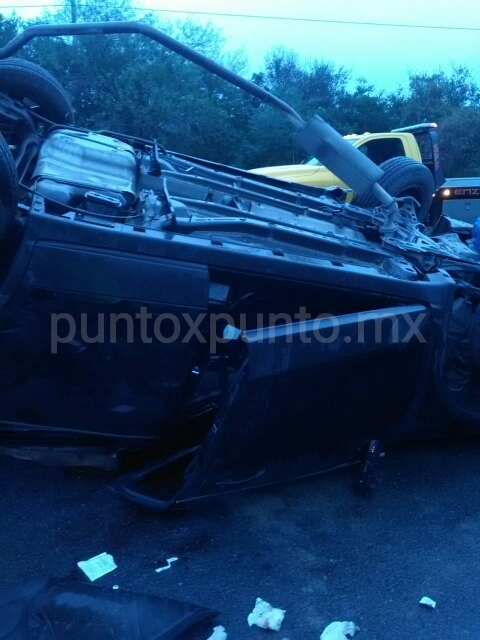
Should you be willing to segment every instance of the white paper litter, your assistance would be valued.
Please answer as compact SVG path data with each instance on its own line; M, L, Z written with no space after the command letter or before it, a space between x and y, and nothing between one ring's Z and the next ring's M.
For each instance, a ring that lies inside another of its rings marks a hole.
M170 568L172 563L176 561L178 561L178 557L171 557L166 560L167 564L167 566L161 567L154 570L158 573L159 573L166 570Z
M261 628L279 631L285 615L286 611L273 607L267 602L257 597L255 606L252 612L249 614L247 619L249 626L255 625Z
M428 597L422 597L419 603L423 605L431 608L435 608L436 606L436 602L430 598Z
M104 552L88 560L78 562L77 565L91 581L93 581L114 570L118 567L117 566L114 561L112 555L111 555Z
M346 640L350 637L353 638L356 632L360 630L355 624L354 622L348 621L335 621L328 625L320 636L320 640Z
M227 634L224 627L222 626L215 626L213 630L213 634L207 639L209 640L227 640Z

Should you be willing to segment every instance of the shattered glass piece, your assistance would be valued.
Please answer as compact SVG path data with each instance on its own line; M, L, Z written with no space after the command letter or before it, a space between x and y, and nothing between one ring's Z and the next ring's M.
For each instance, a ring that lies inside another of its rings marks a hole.
M436 602L430 598L423 596L419 602L419 603L423 605L431 608L435 608L436 606Z

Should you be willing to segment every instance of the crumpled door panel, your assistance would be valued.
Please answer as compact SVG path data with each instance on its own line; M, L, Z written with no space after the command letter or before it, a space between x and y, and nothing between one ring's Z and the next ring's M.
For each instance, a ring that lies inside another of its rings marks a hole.
M36 578L0 592L0 640L90 640L172 640L197 623L213 618L218 613L212 610L169 598L111 589L71 580L60 580L45 578Z

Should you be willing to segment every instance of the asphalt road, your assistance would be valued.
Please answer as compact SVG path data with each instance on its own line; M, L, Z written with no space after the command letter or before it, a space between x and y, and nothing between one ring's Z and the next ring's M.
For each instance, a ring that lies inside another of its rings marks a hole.
M119 499L107 489L107 478L49 468L1 457L0 474L1 501L0 574L4 585L45 573L60 576L70 573L78 561L106 551L112 554L119 569L98 580L100 584L171 596L213 607L222 612L216 623L225 625L230 640L269 638L296 640L318 639L322 629L333 620L354 620L361 629L358 640L420 640L480 638L480 448L480 444L449 443L422 445L389 452L383 463L383 482L372 498L365 499L351 492L352 476L349 470L280 487L205 502L178 512L162 515L146 513ZM245 619L259 596L288 611L279 634L248 627ZM170 570L158 574L153 570L168 556L180 557ZM436 610L426 609L417 603L424 594L438 601ZM208 638L210 626L188 637Z

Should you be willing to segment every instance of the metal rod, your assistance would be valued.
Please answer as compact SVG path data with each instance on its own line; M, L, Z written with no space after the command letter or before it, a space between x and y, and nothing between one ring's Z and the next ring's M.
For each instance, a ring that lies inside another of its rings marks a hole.
M36 37L90 35L123 34L138 34L146 36L210 72L211 72L273 107L284 114L297 130L301 130L305 123L296 111L286 103L259 86L228 69L150 25L137 21L114 21L110 22L81 23L52 25L35 25L28 27L21 33L0 49L0 59L9 58Z

